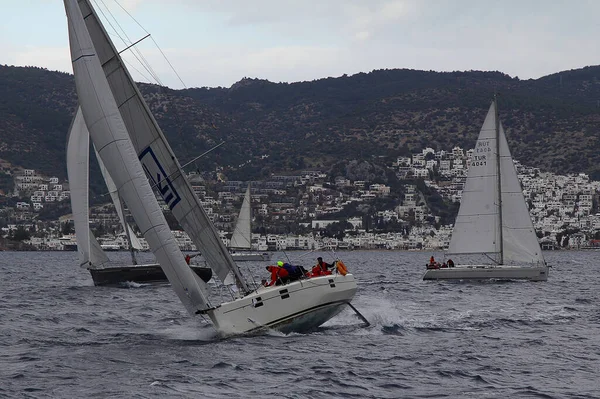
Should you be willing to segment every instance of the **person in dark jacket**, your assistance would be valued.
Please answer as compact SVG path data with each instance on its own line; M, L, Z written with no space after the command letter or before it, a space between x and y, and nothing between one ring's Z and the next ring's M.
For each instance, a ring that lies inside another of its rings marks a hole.
M302 278L306 275L306 271L303 267L290 264L290 263L279 261L278 264L288 272L289 278L290 281L294 281Z

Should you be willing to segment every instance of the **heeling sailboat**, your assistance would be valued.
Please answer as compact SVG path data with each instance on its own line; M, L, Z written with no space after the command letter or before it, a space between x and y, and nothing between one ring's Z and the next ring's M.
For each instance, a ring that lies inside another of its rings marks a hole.
M159 283L168 281L166 276L159 264L138 264L134 253L135 249L141 249L141 244L132 230L125 220L122 206L118 191L112 179L103 164L99 155L97 155L101 170L121 223L126 232L132 248L132 265L116 265L111 262L89 228L89 133L79 107L68 132L67 149L67 170L71 193L71 201L80 265L89 271L96 286L117 285L128 282L145 283ZM208 282L212 276L212 272L210 268L193 265L192 269L203 281Z
M496 262L491 265L458 265L451 267L427 269L423 280L454 279L523 279L535 281L547 281L549 269L544 259L521 188L503 128L498 117L497 99L493 99L479 136L471 159L458 214L455 223L447 255L484 255Z
M134 148L153 187L158 189L173 215L198 249L201 249L204 260L213 270L218 278L223 282L229 273L233 274L242 291L247 292L249 289L237 266L228 252L216 229L212 228L212 223L200 203L164 135L125 66L124 63L93 8L89 0L82 0L77 3L85 18L84 22L106 79Z
M93 142L108 171L113 178L120 196L128 206L135 221L178 296L190 313L208 315L218 330L226 334L242 333L268 327L288 331L307 331L317 327L338 313L354 296L357 286L352 274L325 276L296 281L283 286L262 287L252 290L233 262L215 228L206 216L165 139L88 0L64 0L69 27L69 36L76 88L85 122ZM234 275L242 296L229 302L213 305L208 298L205 284L187 266L153 193L153 187L158 191L188 234L200 243L199 247L208 263L223 281L230 270Z
M251 222L252 218L251 205L250 184L245 193L243 201L230 242L229 248L232 256L235 261L269 261L272 257L272 253L264 252L264 253L252 251L251 239Z

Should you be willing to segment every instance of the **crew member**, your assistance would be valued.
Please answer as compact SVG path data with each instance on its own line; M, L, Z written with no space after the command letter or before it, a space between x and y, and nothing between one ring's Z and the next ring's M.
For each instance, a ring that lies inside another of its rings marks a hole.
M289 275L287 271L283 268L283 262L282 261L278 262L278 266L267 266L266 268L271 274L271 280L268 286L277 285L281 285L285 283L289 280ZM280 267L279 264L281 262L282 264Z
M332 265L323 261L322 257L318 257L317 260L317 264L313 267L311 271L313 277L314 276L330 275L333 273L328 269L332 267Z

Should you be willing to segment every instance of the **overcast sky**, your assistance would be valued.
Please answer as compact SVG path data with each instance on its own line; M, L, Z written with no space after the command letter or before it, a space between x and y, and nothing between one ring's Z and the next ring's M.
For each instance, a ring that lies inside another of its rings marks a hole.
M388 68L407 68L442 71L461 70L498 70L522 79L536 78L563 70L600 64L600 46L596 43L600 35L600 1L590 0L312 0L117 0L152 35L187 87L210 86L229 86L244 77L256 77L278 82L292 82ZM41 66L52 70L71 71L66 19L62 2L54 0L0 0L2 22L0 26L0 64ZM165 85L176 88L183 86L151 40L147 39L138 47ZM132 42L140 39L146 34L113 0L91 0L107 15L106 5ZM134 78L144 82L152 79L128 53ZM122 49L127 46L116 37L117 48Z

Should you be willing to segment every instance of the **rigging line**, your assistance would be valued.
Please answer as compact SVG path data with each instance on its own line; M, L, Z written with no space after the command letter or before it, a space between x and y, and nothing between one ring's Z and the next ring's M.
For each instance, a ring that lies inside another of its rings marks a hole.
M115 35L127 46L132 41L127 37L126 33L124 33L129 41L129 43L125 40L113 25L110 20L106 15L103 10L98 4L96 0L93 0L96 5L96 7L102 15L112 29ZM149 79L142 74L145 79L150 82L154 81L158 81L158 77L152 70L147 61L142 62L135 53L132 52L133 55L149 74L153 77L153 79ZM124 31L122 27L118 23L104 2L100 0L107 11L115 21L116 24ZM138 69L134 68L136 71Z
M127 40L126 41L123 37L111 22L102 8L98 4L97 0L93 0L96 6L117 37L127 46L132 43L131 39L128 36L108 7L103 0L99 0L102 4L106 10L106 11L115 22L115 25L119 27ZM153 77L154 81L161 85L163 85L158 76L153 70L151 66L137 48L133 47L132 54L150 75Z
M126 13L146 34L146 36L137 42L133 43L123 28L118 22L106 5L103 0L99 0L103 4L107 11L114 19L116 24L121 30L129 42L126 41L116 30L116 28L109 23L117 35L123 42L127 48L118 53L120 54L131 47L131 53L148 73L152 76L152 79L148 79L144 74L140 73L137 68L133 67L147 82L155 82L162 86L166 86L164 84L140 50L134 45L150 36L155 45L161 53L171 68L185 87L187 88L179 75L156 42L145 28L116 0L114 0L118 7ZM182 122L179 114L175 111L175 118L179 127L179 136L182 137ZM121 60L131 66L132 64L121 57ZM174 97L167 92L163 94L167 97ZM159 92L162 92L161 88L159 86Z
M225 141L222 141L222 142L213 147L201 154L197 157L188 162L181 166L181 169L183 169L190 164L194 162L200 158L216 149L225 143Z
M123 60L129 67L133 69L146 80L148 81L152 81L152 79L150 79L146 76L134 66L133 65L132 63L128 61L123 59Z
M165 54L162 49L154 39L155 38L151 37L152 40L158 49L177 77L183 86L183 87L187 89L187 86L182 79L174 67ZM133 21L143 30L148 34L149 34L145 28L120 4L115 0L116 4L127 14L128 14Z
M158 74L154 70L143 54L138 48L133 46L146 38L146 37L150 36L150 33L146 32L147 34L144 38L134 43L132 41L129 37L126 32L121 25L116 22L119 27L123 32L123 33L127 39L131 44L126 48L132 47L132 53L135 58L150 72L153 77L155 81L161 85L164 85L160 79ZM120 4L115 0L116 4L120 6ZM124 45L127 45L126 41ZM126 51L124 50L119 53Z
M183 168L193 162L212 151L225 143L223 142L216 146L206 151L200 155L179 168L177 170L153 184L151 186L152 189L156 188L157 186L165 180L170 178L177 174L181 176L183 176L185 172L184 172Z
M133 15L126 10L117 0L114 0L118 7L130 17L147 35L146 37L150 36L154 44L165 59L168 64L184 87L187 88L187 87L179 75L158 44L146 29L137 21ZM165 86L151 66L138 48L133 47L132 54L153 77L156 82L161 86ZM178 113L175 111L175 118L178 123L179 129L179 136L182 136L182 123ZM168 91L163 95L169 97ZM127 36L126 32L121 28L126 36ZM132 41L127 37L130 42ZM174 101L170 100L173 104ZM140 58L144 61L143 63Z
M152 36L151 39L155 44L157 48L160 52L175 74L183 86L184 89L188 89L186 85L172 64L165 54L162 49L154 39Z
M150 33L142 38L131 44L125 48L119 51L119 55L120 54L126 51L144 40L149 37L150 37Z
M214 150L215 149L224 144L225 143L224 141L219 144L215 146L201 154L197 157L192 160L181 166L181 168L175 171L169 175L163 178L159 181L151 185L151 189L154 189L161 183L165 180L170 178L179 173L182 177L184 172L184 170L183 169L188 165ZM108 193L100 194L101 197L103 197L110 194L110 192ZM149 182L150 184L150 179Z

